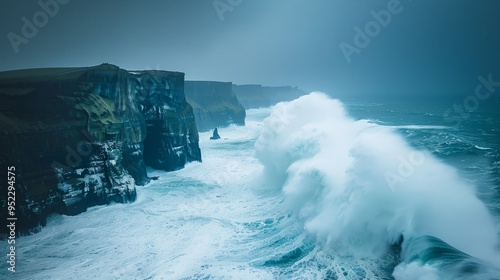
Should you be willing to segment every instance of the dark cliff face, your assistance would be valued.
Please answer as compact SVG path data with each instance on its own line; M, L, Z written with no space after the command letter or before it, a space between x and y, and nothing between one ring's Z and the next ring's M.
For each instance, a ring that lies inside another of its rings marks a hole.
M16 170L16 212L18 234L33 231L44 225L47 214L56 213L74 215L85 211L88 207L113 202L125 202L134 201L136 197L135 184L143 185L149 181L145 165L150 162L153 167L166 170L182 168L186 162L201 159L196 128L192 111L182 92L183 74L161 71L129 72L112 65L107 64L94 67L20 70L0 73L0 161L2 168L0 176L7 178L6 166L14 166ZM159 90L157 86L149 86L145 80L158 80L174 89ZM6 188L2 183L0 205L6 206ZM1 221L6 221L4 210L0 215ZM161 144L157 146L147 146L149 142ZM155 155L147 158L146 153Z
M233 85L233 90L239 100L245 109L268 107L275 105L279 102L286 101L290 101L299 97L306 94L305 92L295 87L285 86L274 87L258 85L259 84L253 84L249 85Z
M193 107L197 125L199 131L207 131L214 128L227 126L231 124L241 125L245 125L245 121L246 113L244 108L238 100L232 89L232 83L228 82L194 81L185 81L185 87L186 99Z
M133 72L136 83L137 98L141 112L145 119L147 126L147 135L144 143L145 147L144 156L146 164L158 169L169 171L178 169L184 167L185 162L196 161L201 161L201 152L198 145L198 132L192 106L186 100L184 93L184 73L160 71L155 71L145 71Z

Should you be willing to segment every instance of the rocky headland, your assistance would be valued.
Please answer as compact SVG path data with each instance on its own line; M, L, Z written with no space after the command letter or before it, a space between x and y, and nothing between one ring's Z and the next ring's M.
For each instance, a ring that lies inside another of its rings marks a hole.
M198 81L185 81L185 92L187 101L192 105L197 126L199 131L207 131L219 127L224 127L232 124L241 125L245 125L245 118L246 114L245 109L240 103L233 90L232 83L228 82Z
M189 161L201 161L201 152L198 145L198 134L192 107L186 100L184 93L184 73L163 71L128 71L108 63L93 67L75 68L50 68L0 72L0 144L0 176L6 179L8 175L7 167L15 167L15 216L17 220L17 233L24 234L37 231L46 223L47 216L52 213L76 215L95 205L132 202L136 199L136 185L143 185L149 182L146 165L166 171L180 169ZM3 209L7 209L7 187L2 183L0 201ZM7 212L2 210L0 218L5 224ZM7 232L4 225L0 233Z

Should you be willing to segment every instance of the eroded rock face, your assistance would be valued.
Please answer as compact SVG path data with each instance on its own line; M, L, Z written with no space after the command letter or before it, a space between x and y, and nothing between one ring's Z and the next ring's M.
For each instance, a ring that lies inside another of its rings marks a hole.
M290 101L299 97L306 94L305 92L295 87L287 86L278 86L274 87L268 86L264 86L257 84L250 84L248 85L233 85L233 90L239 100L245 109L259 108L263 108L273 106L279 102L286 101Z
M232 89L232 83L228 82L194 81L186 81L185 86L186 100L192 105L197 125L199 131L208 131L217 127L224 127L232 124L241 125L245 125L245 120L246 114L245 109L238 100Z
M48 214L55 213L74 215L85 211L88 207L115 202L121 203L134 201L136 197L135 184L142 185L148 182L146 163L156 168L170 170L182 168L186 162L201 159L198 143L198 135L191 106L186 102L183 92L184 73L159 71L129 72L107 63L99 66L86 68L61 68L12 71L0 73L0 161L2 168L0 176L7 178L6 166L14 166L16 170L16 212L18 233L27 233L38 230L43 225ZM0 203L5 210L7 192L3 183L0 192ZM158 81L158 85L150 86L146 83L147 79ZM1 212L0 219L5 223L7 213ZM161 89L160 84L169 85ZM0 232L7 231L5 225Z
M160 71L151 70L149 71L139 71L133 73L136 83L137 98L141 112L145 119L147 126L147 136L145 140L145 152L144 157L147 164L157 169L169 171L183 168L186 162L197 161L201 161L201 152L198 145L198 132L192 107L186 100L184 93L184 73Z

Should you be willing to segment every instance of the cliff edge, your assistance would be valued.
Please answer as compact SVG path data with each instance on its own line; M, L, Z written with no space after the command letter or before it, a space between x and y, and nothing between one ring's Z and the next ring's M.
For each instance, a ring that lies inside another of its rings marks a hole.
M272 106L282 101L290 101L295 99L307 93L295 87L287 86L263 86L259 84L249 84L247 85L233 85L233 90L239 100L245 109L259 108L263 108Z
M196 81L185 81L185 92L187 101L193 106L194 114L197 126L199 131L207 131L219 127L224 127L232 124L241 125L245 125L245 119L246 115L245 108L241 105L233 91L232 87L232 83L228 82Z
M181 168L189 161L201 161L201 153L198 144L198 134L192 108L184 99L184 73L161 71L126 71L108 63L93 67L32 69L0 72L0 164L2 168L0 176L7 178L7 167L15 167L15 216L17 220L16 231L21 234L38 231L45 224L47 216L52 213L75 215L85 211L88 207L116 202L122 203L134 201L136 197L136 185L143 185L149 182L146 170L146 164L158 169L169 171ZM2 183L0 201L3 206L7 206L7 190ZM7 213L0 213L0 219L5 222ZM0 233L7 232L4 225Z

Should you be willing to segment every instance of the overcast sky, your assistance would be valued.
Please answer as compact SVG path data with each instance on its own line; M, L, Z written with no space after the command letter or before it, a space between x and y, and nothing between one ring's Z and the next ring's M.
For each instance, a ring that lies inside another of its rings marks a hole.
M105 62L115 64L126 69L159 69L186 72L186 79L228 81L240 84L257 83L272 85L296 85L307 90L322 90L330 93L357 94L439 94L450 93L463 95L473 92L479 75L493 74L494 80L500 80L500 0L457 1L413 0L386 0L380 1L300 0L218 0L216 9L213 0L166 0L162 1L100 0L71 0L66 4L59 4L59 10L44 18L44 11L37 1L14 1L0 0L0 55L0 70L40 67L79 66L91 66ZM357 26L365 35L367 24L372 35L369 42L356 46L355 38ZM373 12L392 15L390 21L374 24ZM35 33L27 27L23 36L24 18L41 26ZM352 47L347 59L339 45L343 42ZM48 3L56 0L41 0Z

